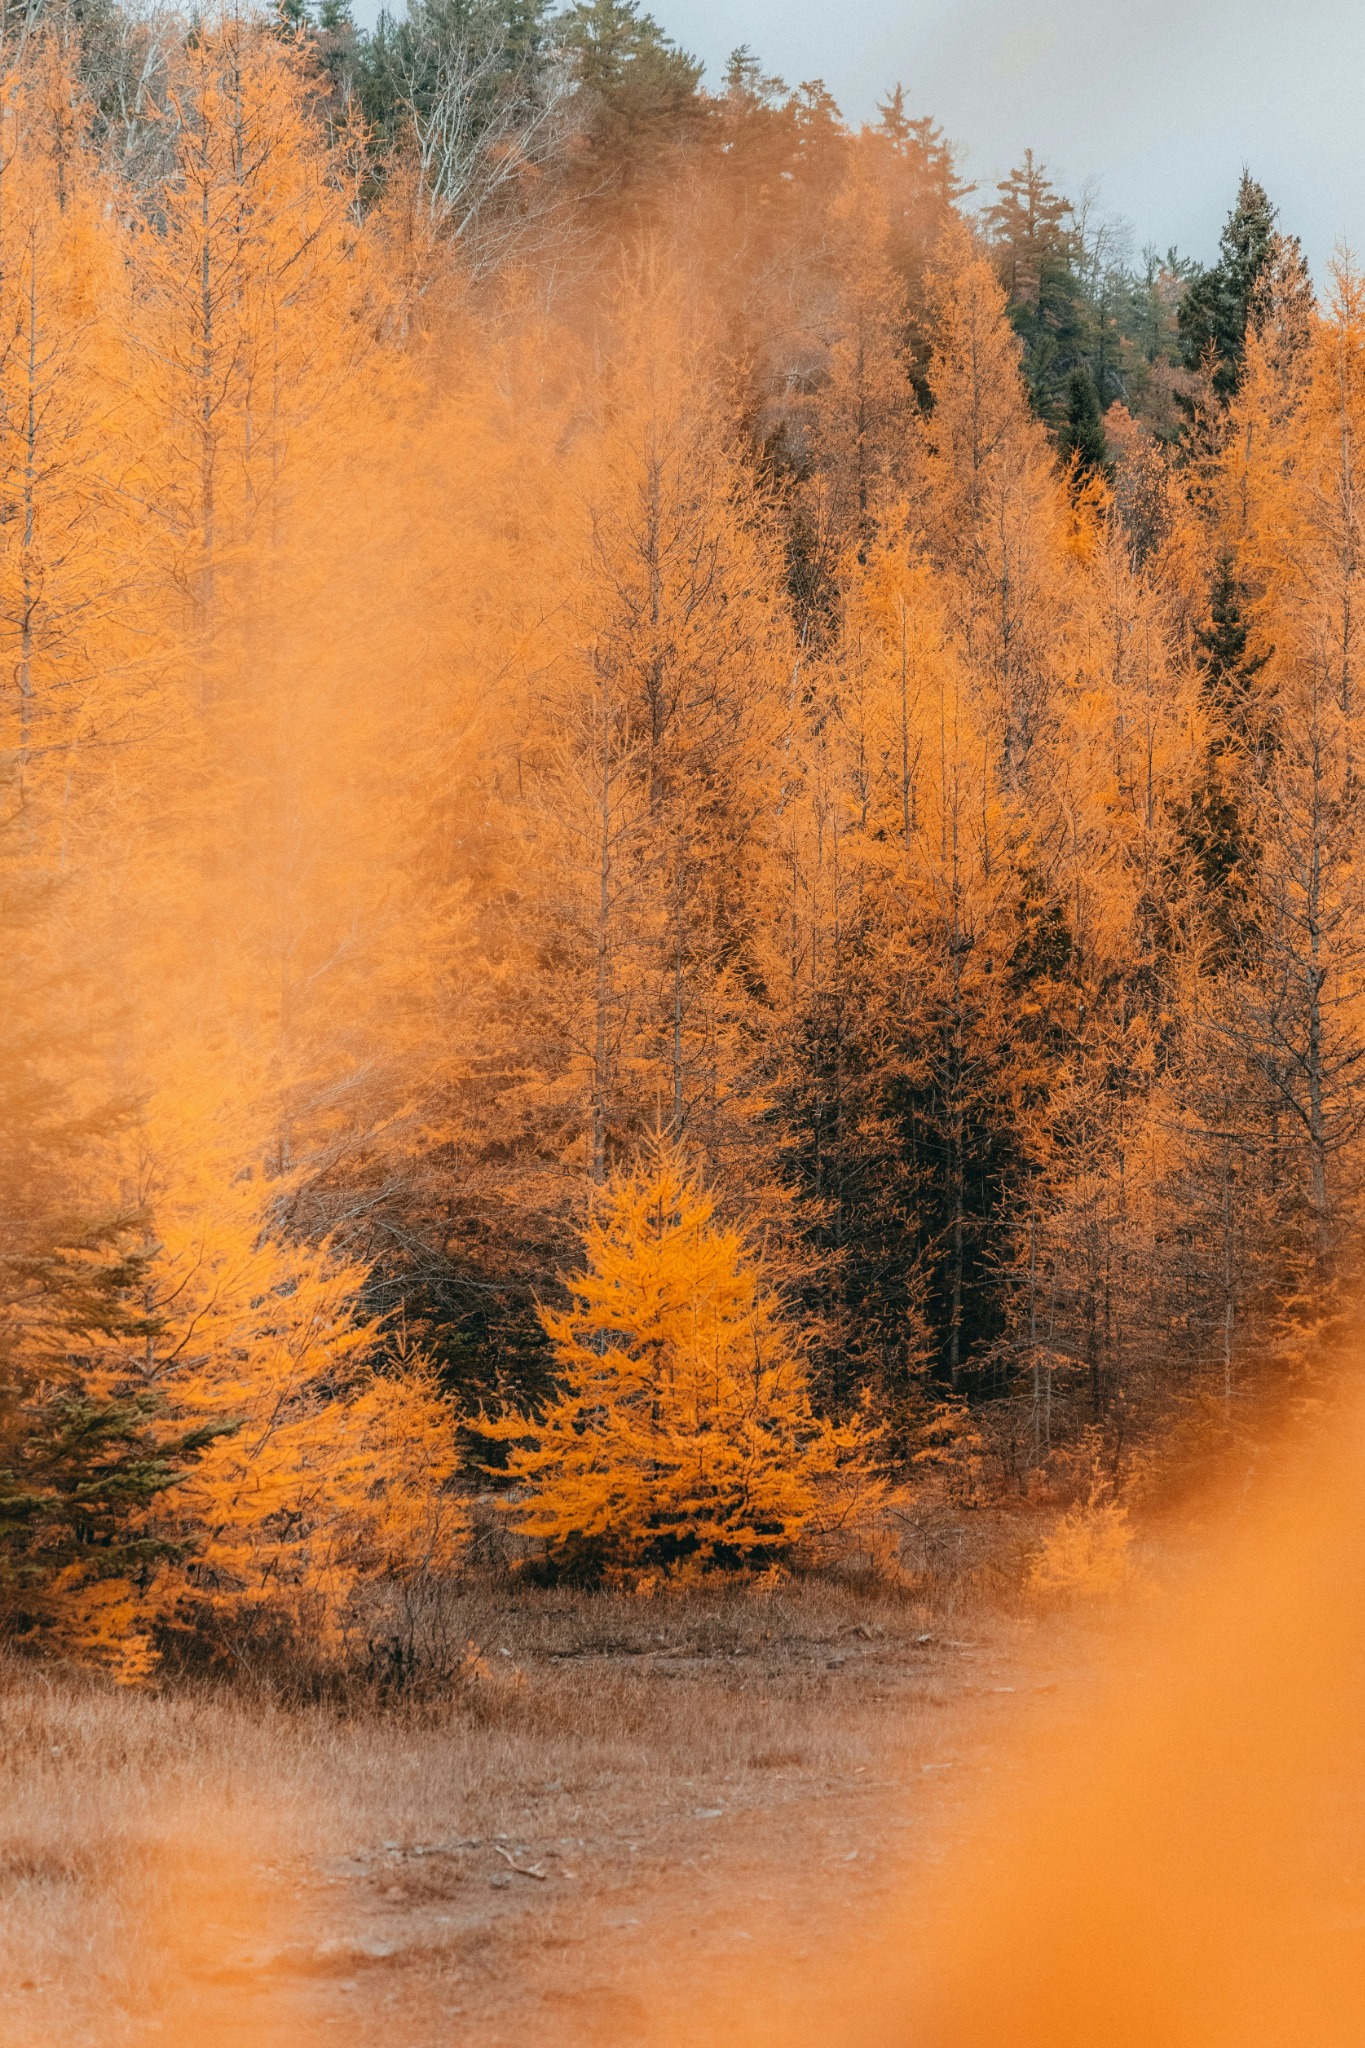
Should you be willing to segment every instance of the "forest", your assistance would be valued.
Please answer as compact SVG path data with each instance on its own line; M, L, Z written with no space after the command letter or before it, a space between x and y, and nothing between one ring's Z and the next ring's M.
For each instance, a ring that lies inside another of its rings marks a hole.
M626 1585L643 1574L784 1573L851 1557L892 1572L897 1501L1112 1516L1189 1417L1235 1418L1265 1387L1305 1387L1346 1311L1365 1162L1365 679L1356 687L1365 581L1353 438L1365 419L1365 284L1344 255L1319 287L1252 172L1233 166L1214 263L1142 250L1031 155L989 190L965 184L950 139L894 85L870 125L850 125L818 79L790 88L741 47L716 85L635 0L422 0L362 31L339 0L201 17L101 0L28 0L0 22L0 883L6 989L0 1016L0 1613L7 1641L141 1679L160 1669L226 1667L265 1641L341 1663L372 1657L391 1589L473 1568Z

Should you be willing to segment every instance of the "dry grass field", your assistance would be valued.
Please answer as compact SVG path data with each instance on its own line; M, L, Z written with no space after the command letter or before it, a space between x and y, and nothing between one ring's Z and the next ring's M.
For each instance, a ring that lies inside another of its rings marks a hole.
M951 1847L982 1772L1003 1767L1004 1737L1039 1694L1074 1683L1052 1627L965 1607L934 1610L888 1592L813 1583L654 1598L497 1588L460 1595L455 1620L471 1647L449 1696L421 1708L292 1706L204 1692L134 1693L37 1667L8 1666L0 1699L5 1796L0 1824L0 2039L7 2048L122 2048L131 2043L241 2044L384 2043L386 2048L645 2041L661 2016L676 2036L720 2041L758 1953L780 1954L789 1995L813 1994L824 1961L871 1938L890 1901L923 1882Z

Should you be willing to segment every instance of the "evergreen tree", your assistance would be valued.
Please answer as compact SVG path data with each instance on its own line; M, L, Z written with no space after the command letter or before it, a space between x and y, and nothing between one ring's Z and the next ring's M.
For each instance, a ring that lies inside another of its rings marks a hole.
M1037 414L1050 423L1059 424L1072 372L1084 360L1089 340L1088 312L1079 271L1081 248L1072 205L1053 185L1031 150L997 187L998 197L982 214L994 248L998 271L1007 295L1011 322L1022 343L1024 376Z
M846 159L846 131L836 102L822 79L803 82L791 98L794 136L793 175L800 189L816 204L831 196L844 171Z
M1231 549L1222 550L1211 589L1208 624L1199 628L1195 637L1201 653L1200 670L1203 690L1228 733L1227 743L1250 745L1257 727L1252 714L1252 683L1270 658L1268 653L1252 654L1249 650L1251 625L1245 614L1247 591L1237 573L1236 559Z
M913 117L906 114L903 88L898 82L885 102L878 102L878 119L871 133L887 148L900 170L896 196L907 215L933 213L943 217L974 188L957 177L955 150L937 123L927 116Z
M1085 368L1072 371L1068 386L1067 416L1058 438L1059 452L1064 462L1074 465L1074 476L1078 486L1091 478L1108 476L1110 466L1108 446L1094 383Z
M1202 770L1179 817L1183 842L1191 860L1208 934L1207 965L1216 972L1248 961L1255 941L1251 898L1258 851L1252 822L1255 805L1253 778L1262 771L1273 738L1266 708L1255 684L1271 653L1251 654L1246 589L1238 574L1235 553L1227 547L1219 554L1211 591L1208 623L1197 630L1200 693L1208 734Z
M1218 262L1193 277L1178 309L1179 340L1186 366L1194 371L1212 356L1214 389L1222 398L1229 398L1239 385L1247 329L1258 282L1274 251L1276 212L1262 186L1244 168L1236 202L1222 230Z
M164 1396L139 1370L159 1326L148 1299L144 1217L117 1207L110 1170L129 1116L124 1104L92 1098L99 1071L77 1019L107 1026L88 975L54 949L54 937L72 912L71 892L36 881L26 868L33 849L11 816L0 822L0 934L8 996L0 1020L0 1498L0 1625L10 1637L123 1662L107 1628L129 1620L130 1581L144 1579L183 1548L148 1520L158 1496L182 1481L200 1452L235 1426L229 1414L187 1428L168 1419Z
M639 179L671 145L697 133L706 111L698 91L703 65L676 45L650 13L642 11L637 0L579 0L555 21L558 44L572 59L579 88L587 97L588 126L582 174L591 190L605 178L612 187Z
M957 176L955 150L936 123L926 117L912 117L906 114L903 89L898 83L886 102L880 103L878 123L862 132L880 163L887 218L886 257L900 277L905 296L907 356L911 377L922 405L928 402L927 367L931 344L926 315L924 280L933 252L951 225L961 201L975 189Z
M836 297L829 324L829 352L824 383L813 399L811 427L823 503L814 522L828 530L829 545L867 544L887 496L903 494L911 482L919 441L914 394L904 344L908 310L905 290L891 256L891 233L884 193L862 142L854 145L849 176L829 206L828 219L838 243L834 264Z
M164 1403L153 1389L113 1398L97 1398L74 1387L19 1399L11 1382L0 1415L0 1606L10 1639L48 1641L79 1650L92 1605L98 1610L119 1582L145 1583L160 1566L184 1558L187 1547L156 1528L148 1514L160 1496L183 1482L196 1458L217 1438L233 1433L234 1423L227 1419L186 1431L166 1427ZM111 1320L107 1303L102 1334L110 1334Z

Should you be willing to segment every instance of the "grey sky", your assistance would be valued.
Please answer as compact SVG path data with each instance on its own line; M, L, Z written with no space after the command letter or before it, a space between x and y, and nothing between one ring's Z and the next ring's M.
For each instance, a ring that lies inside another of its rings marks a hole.
M1340 237L1365 257L1365 0L992 0L706 0L658 0L652 11L678 40L706 60L713 84L730 48L743 41L790 83L821 75L850 118L868 118L888 86L900 79L913 111L932 113L969 152L968 172L981 179L1000 173L1030 144L1074 193L1087 177L1100 181L1102 206L1131 220L1138 238L1210 258L1244 159L1266 186L1320 274Z

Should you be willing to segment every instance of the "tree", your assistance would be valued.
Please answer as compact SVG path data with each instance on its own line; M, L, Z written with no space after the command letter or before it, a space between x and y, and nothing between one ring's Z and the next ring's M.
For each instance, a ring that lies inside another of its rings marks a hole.
M1023 162L997 185L998 199L982 215L994 248L998 271L1007 296L1010 319L1023 344L1023 371L1037 415L1055 425L1059 418L1072 372L1083 362L1088 342L1086 305L1078 271L1080 243L1071 202L1055 190L1042 165L1027 150Z
M573 632L540 686L535 730L521 743L518 798L509 815L526 851L516 889L529 986L519 998L519 1083L507 1106L527 1111L538 1094L544 1143L600 1180L659 1120L738 1174L755 1142L750 1102L760 1089L753 1022L760 998L753 962L783 703L792 654L777 604L778 572L761 529L745 515L744 483L711 367L708 336L689 333L656 285L622 294L619 352L600 393L605 415L574 531ZM539 972L547 947L558 966L550 982Z
M1120 1433L1148 1393L1148 1376L1172 1372L1171 1308L1162 1288L1168 1241L1183 1241L1181 1220L1166 1213L1170 1153L1159 1098L1163 1082L1179 1091L1179 1030L1192 979L1181 943L1172 872L1178 863L1178 817L1192 776L1193 680L1174 654L1171 595L1164 578L1135 563L1121 522L1110 516L1094 535L1067 588L1070 687L1059 704L1047 775L1030 794L1036 904L1020 954L1032 965L1029 1011L1020 1024L1028 1051L1018 1119L1029 1172L1017 1176L1011 1220L1009 1345L1021 1368L1035 1452L1066 1407Z
M160 228L137 237L128 430L139 444L124 485L144 515L136 561L143 633L159 665L157 742L141 762L160 799L141 836L128 945L146 976L157 978L168 916L198 938L164 992L161 1027L173 984L181 1000L169 1037L178 1054L189 1034L229 1029L277 1100L274 1163L287 1172L309 1141L311 1109L325 1098L335 1137L337 1070L358 1065L333 994L357 973L378 919L372 857L381 808L358 797L376 705L366 661L342 661L317 624L323 602L355 621L358 593L344 585L346 477L374 451L373 434L397 431L395 350L385 345L393 298L377 278L382 222L357 223L347 163L306 116L303 54L242 22L197 37L176 64L177 154L161 200ZM139 1052L154 1075L161 1047L147 1038ZM381 496L374 493L368 526L379 524ZM345 879L335 854L353 848Z
M0 726L4 802L19 813L34 856L57 866L79 859L92 805L108 800L109 780L98 765L135 736L144 669L136 654L141 633L130 614L137 533L120 486L121 423L118 399L126 367L126 242L109 224L95 157L81 130L81 94L57 36L44 31L0 80L0 270L8 282L0 339L0 656L9 681Z
M1201 690L1208 734L1204 768L1181 815L1182 833L1195 865L1210 942L1208 959L1216 967L1255 944L1251 904L1257 850L1252 819L1256 801L1251 784L1269 768L1268 753L1274 742L1273 712L1257 690L1257 679L1270 658L1269 652L1250 652L1251 626L1246 614L1249 593L1239 576L1235 552L1227 546L1218 557L1210 598L1208 624L1197 629Z
M1355 452L1365 425L1365 292L1352 270L1341 267L1328 316L1314 325L1307 364L1251 332L1232 413L1237 433L1222 458L1227 523L1242 531L1241 572L1249 594L1235 604L1225 599L1207 642L1234 725L1260 753L1245 780L1246 835L1256 854L1243 864L1249 956L1246 974L1233 980L1210 1022L1257 1074L1282 1125L1279 1145L1287 1228L1298 1236L1304 1288L1326 1296L1345 1220L1357 1199L1356 1141L1365 1124L1365 898L1362 894L1358 798L1365 733L1359 671L1361 554Z
M6 1139L0 1157L0 1624L9 1640L105 1662L126 1678L147 1667L137 1603L151 1578L184 1551L175 1538L153 1524L161 1501L219 1435L235 1427L230 1415L188 1424L174 1420L158 1388L121 1370L125 1353L143 1354L158 1328L146 1294L145 1218L120 1186L118 1168L132 1107L109 1093L102 1055L118 1019L95 963L72 952L70 925L80 926L79 892L70 877L58 884L42 873L43 849L9 819L0 831L0 927L6 971L6 1000L0 1018L0 1118Z
M945 236L929 276L929 303L935 326L928 380L934 408L926 429L932 457L926 468L926 531L950 590L951 616L987 701L1006 781L1017 783L1028 774L1032 752L1049 727L1055 683L1057 580L1061 563L1059 490L1045 428L1031 416L1004 290L961 227Z
M677 47L650 13L642 11L637 0L578 0L556 20L556 35L570 58L589 112L585 152L580 172L590 193L601 185L614 192L648 180L669 148L695 135L705 114L698 90L702 69L700 62Z
M931 1381L956 1392L999 1328L993 1255L1014 1157L1018 989L1014 972L1017 830L1002 797L990 693L976 690L969 658L951 629L951 588L913 555L894 522L844 569L841 640L814 686L800 749L805 783L790 808L790 907L780 926L792 947L782 1110L802 1221L820 1261L811 1282L827 1320L821 1385L839 1410L870 1385L906 1450Z
M1276 211L1262 186L1244 168L1235 204L1221 232L1219 260L1191 278L1178 310L1179 335L1185 365L1193 371L1212 359L1214 390L1225 399L1234 393L1240 380L1246 333L1259 280L1274 251Z
M566 233L567 172L580 125L571 66L550 35L543 1L421 0L398 19L383 11L372 35L357 39L352 31L337 58L348 52L358 105L368 125L366 149L390 206L408 191L417 227L457 242L469 275L485 277L550 232L552 222Z
M867 132L890 157L893 167L890 179L892 247L908 286L912 286L961 199L974 190L956 175L957 152L933 119L906 114L903 87L898 82L886 101L878 103L878 122Z
M328 1246L291 1241L282 1224L283 1188L257 1171L235 1171L221 1131L184 1116L178 1126L167 1119L145 1132L146 1233L140 1246L142 1319L137 1341L116 1354L120 1383L155 1401L204 1448L193 1467L165 1492L148 1527L168 1544L168 1564L145 1589L144 1624L168 1644L193 1639L212 1654L241 1657L262 1631L287 1631L296 1642L331 1655L345 1639L355 1589L376 1577L452 1567L467 1525L451 1486L456 1464L453 1417L421 1355L406 1356L363 1311L366 1270Z
M889 503L912 489L918 446L918 420L905 343L908 315L905 289L890 256L891 229L885 197L875 176L875 163L865 150L854 153L849 176L830 206L828 218L836 239L835 292L829 323L830 344L825 378L813 404L813 434L834 546L866 547Z
M926 117L910 117L905 110L903 89L898 83L887 100L879 104L877 124L862 129L863 152L870 150L885 197L887 226L886 256L899 277L906 299L907 329L903 345L916 391L922 403L928 398L925 374L930 343L925 298L925 275L934 250L952 224L961 203L975 188L957 176L957 153L936 123Z
M150 1333L138 1217L80 1210L91 1153L105 1150L120 1120L117 1105L77 1114L50 1079L51 1043L38 1052L31 1014L17 1031L12 1015L5 1035L7 1164L0 1186L0 1624L9 1640L106 1662L127 1678L145 1669L145 1633L138 1625L139 1596L158 1571L183 1555L183 1547L154 1524L157 1506L216 1437L235 1426L227 1416L206 1425L176 1426L156 1388L132 1385L113 1365L122 1347L141 1345ZM64 1047L68 1077L77 1078L72 1049Z
M157 1572L184 1559L186 1548L154 1528L160 1497L183 1482L203 1449L235 1426L226 1420L182 1432L166 1427L162 1405L154 1394L102 1399L68 1388L16 1404L11 1383L0 1432L0 1609L8 1639L27 1648L55 1649L110 1665L123 1680L143 1676L153 1663L139 1596ZM102 1334L112 1328L106 1307Z
M103 186L68 37L36 26L20 47L8 45L0 89L0 272L7 286L0 326L0 662L6 681L0 718L0 935L5 965L0 1102L0 1606L11 1637L103 1660L132 1676L140 1659L119 1639L136 1583L171 1551L147 1526L156 1498L179 1480L211 1437L174 1427L154 1393L141 1396L104 1371L110 1347L143 1331L137 1206L122 1199L110 1173L129 1105L106 1060L125 1023L110 987L112 937L102 937L103 913L128 876L124 836L141 805L118 787L145 728L148 694L130 593L138 547L122 484L127 240Z
M492 1440L508 1443L506 1515L517 1532L541 1542L561 1570L678 1562L734 1566L782 1556L835 1525L870 1488L871 1439L858 1421L837 1427L813 1414L798 1346L757 1256L740 1231L716 1221L715 1204L677 1144L661 1139L639 1166L609 1182L583 1235L588 1267L569 1278L570 1307L542 1312L560 1375L560 1388L537 1414L505 1414L480 1425Z
M1063 461L1073 465L1073 475L1077 486L1096 478L1103 480L1108 474L1110 466L1108 446L1095 387L1088 372L1082 368L1073 371L1068 382L1067 416L1058 438L1059 453Z
M1261 344L1269 364L1280 374L1282 380L1291 386L1305 365L1311 347L1318 308L1309 270L1298 239L1277 232L1254 285L1250 306L1250 325Z

